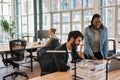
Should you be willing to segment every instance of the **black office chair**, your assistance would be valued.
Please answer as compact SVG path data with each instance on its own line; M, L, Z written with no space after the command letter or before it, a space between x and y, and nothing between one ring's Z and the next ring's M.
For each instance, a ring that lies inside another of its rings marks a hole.
M116 70L120 70L120 64L119 66L120 62L120 54L115 54L107 58L106 71L106 80L108 80L108 72L115 71ZM117 66L117 64L118 64L118 65Z
M37 61L37 56L35 56L27 55L25 61L29 58L33 57L31 58L35 61ZM26 49L26 51L30 53L31 52L37 52L37 48L32 48L34 49Z
M11 58L6 59L5 62L6 63L10 63L13 67L14 68L18 68L19 70L19 63L21 62L18 62L24 60L24 53L26 46L26 41L24 40L13 40L9 42L10 50ZM27 74L24 72L22 72L16 71L12 73L3 77L3 80L6 80L4 79L10 76L14 78L12 79L15 80L15 79L18 75L23 76L27 78L28 78Z
M38 50L37 54L37 58L40 65L41 73L40 75L43 76L41 75L45 75L56 71L57 69L55 64L54 59L52 55L46 52L48 50L54 50L58 45L59 47L60 43L58 39L53 39L50 45L42 48L39 50Z
M108 42L108 57L113 56L111 55L116 54L116 44L114 39L109 39Z
M60 40L57 38L53 38L49 46L48 44L48 48L49 47L53 50L58 46L60 45Z
M51 50L52 49L48 47L44 47L40 49L40 51L39 49L37 54L38 58L38 61L40 65L41 72L40 75L42 76L56 71L57 70L55 64L53 57L51 54L46 53L47 50Z

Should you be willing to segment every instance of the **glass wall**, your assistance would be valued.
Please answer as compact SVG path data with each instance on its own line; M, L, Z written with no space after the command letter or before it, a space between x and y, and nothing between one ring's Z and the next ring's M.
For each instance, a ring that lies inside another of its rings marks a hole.
M73 30L78 30L82 32L83 32L84 28L90 23L91 17L93 13L93 10L94 0L42 0L43 2L43 23L46 23L44 24L43 25L43 29L50 29L48 28L53 27L57 29L57 35L61 40L62 38L62 43L66 41L67 40L67 36L70 31ZM47 13L50 16L46 16ZM46 25L49 24L51 25Z

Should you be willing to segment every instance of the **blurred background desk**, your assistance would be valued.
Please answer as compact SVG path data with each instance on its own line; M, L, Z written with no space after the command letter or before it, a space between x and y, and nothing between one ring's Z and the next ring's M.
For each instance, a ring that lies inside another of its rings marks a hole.
M30 56L34 55L32 53L32 49L35 48L40 48L44 46L43 44L38 44L38 42L29 42L28 44L27 42L26 49L30 49ZM2 45L4 44L0 45L0 54L2 55L2 59L5 59L4 54L1 53L5 53L7 59L7 53L10 51L9 44L6 44ZM31 69L31 73L33 70L33 62L32 57L30 57Z

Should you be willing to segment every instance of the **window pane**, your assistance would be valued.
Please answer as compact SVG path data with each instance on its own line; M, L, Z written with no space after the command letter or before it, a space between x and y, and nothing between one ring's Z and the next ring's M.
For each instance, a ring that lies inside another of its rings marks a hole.
M57 23L60 22L60 14L58 13L54 14L53 15L53 23Z
M61 42L61 40L60 35L58 34L56 34L57 38L59 38L60 40L60 44Z
M72 16L72 20L75 21L79 21L80 23L81 19L81 12L73 12Z
M28 15L28 24L29 32L27 33L34 33L34 20L33 22L34 18L33 15Z
M70 14L68 13L63 13L62 16L62 22L70 22Z
M43 25L46 26L50 26L50 14L43 14Z
M27 24L27 16L22 16L22 23L23 25Z
M71 0L61 0L61 10L69 10L70 8L70 4Z
M28 14L33 14L33 0L28 0Z
M56 30L56 33L60 33L60 25L58 24L53 24L53 28L57 29Z
M27 25L22 25L22 33L27 33Z
M74 9L81 9L82 7L82 0L71 0L71 8Z
M119 17L120 11L120 7L118 10L118 20L120 20L120 15Z
M120 5L120 0L117 0L117 4Z
M62 35L62 43L66 42L67 41L67 37L69 36L66 35Z
M1 10L2 6L1 4L0 7L0 15L2 15L2 8Z
M102 0L101 2L101 6L110 6L115 5L116 0Z
M90 22L84 22L84 28L88 27L90 24Z
M10 0L1 0L4 2L8 2Z
M83 8L89 8L93 7L94 3L94 0L83 0Z
M118 35L120 35L120 23L118 23Z
M63 33L69 33L70 31L70 25L68 24L63 24L63 25L62 29Z
M111 37L115 35L115 8L104 8L100 11L102 11L102 17L103 23L108 29L109 36Z
M9 15L9 13L10 13L8 4L3 4L3 15Z
M50 0L43 0L42 3L43 1L42 5L43 3L43 12L49 12L50 10Z
M86 26L90 25L91 20L93 15L93 11L92 10L88 10L84 12L84 27L88 27Z
M27 1L25 0L21 0L21 9L22 9L21 13L22 15L26 15L27 13L27 5L26 7Z
M82 24L74 23L72 27L72 30L77 30L81 31L81 25Z
M50 14L43 14L43 27L44 25L43 29L49 29L50 27Z
M52 10L55 11L59 11L60 9L60 0L52 0Z

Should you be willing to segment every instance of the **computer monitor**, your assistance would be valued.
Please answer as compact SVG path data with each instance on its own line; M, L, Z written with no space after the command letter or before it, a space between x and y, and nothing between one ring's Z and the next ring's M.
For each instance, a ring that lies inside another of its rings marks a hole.
M38 38L40 39L49 38L50 37L48 32L50 31L48 30L38 30Z

